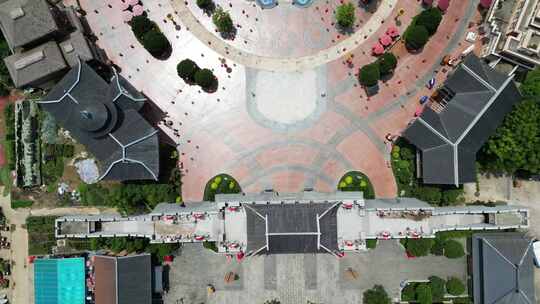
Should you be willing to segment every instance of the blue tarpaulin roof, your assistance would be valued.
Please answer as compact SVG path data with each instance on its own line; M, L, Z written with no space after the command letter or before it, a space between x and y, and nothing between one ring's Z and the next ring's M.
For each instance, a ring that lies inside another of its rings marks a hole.
M85 304L85 262L84 258L66 258L64 259L39 259L34 261L34 278L35 304Z

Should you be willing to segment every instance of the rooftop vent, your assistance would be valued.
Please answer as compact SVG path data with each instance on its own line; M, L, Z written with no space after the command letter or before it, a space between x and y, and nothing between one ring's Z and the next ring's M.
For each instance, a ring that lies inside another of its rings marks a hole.
M22 69L43 59L44 55L43 50L41 50L32 53L16 61L14 64L15 69L18 70Z
M75 50L74 49L74 48L72 44L71 43L67 43L62 46L62 47L65 53L69 53Z
M23 7L18 7L10 11L10 17L14 20L18 19L19 18L24 16L25 14L22 8Z

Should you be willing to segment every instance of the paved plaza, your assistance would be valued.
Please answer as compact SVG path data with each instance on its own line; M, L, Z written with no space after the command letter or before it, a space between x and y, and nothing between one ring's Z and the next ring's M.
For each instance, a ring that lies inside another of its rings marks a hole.
M175 287L164 297L166 304L231 303L261 303L270 299L279 299L283 304L322 303L344 304L349 303L361 303L362 292L376 284L382 284L392 297L398 297L400 283L404 280L422 280L434 274L441 277L454 276L466 280L466 258L448 259L444 257L431 256L407 260L403 249L396 240L380 242L376 249L363 253L350 254L340 260L331 255L295 254L253 256L239 263L235 260L229 261L223 256L215 254L199 245L184 245L179 255L172 264L169 273L170 285ZM225 275L231 271L238 275L238 280L227 284L224 280ZM207 295L206 284L212 284L216 289L215 294ZM351 279L347 272L350 268L358 273L358 279Z
M446 53L456 55L470 45L463 40L471 22L478 19L477 1L453 2L446 13L437 33L431 38L424 51L418 54L399 51L400 43L396 45L399 62L393 77L381 85L380 93L368 98L358 83L356 74L359 67L376 59L370 55L371 46L394 21L398 8L406 9L397 26L402 33L413 16L421 10L420 2L413 0L381 1L379 7L371 13L359 7L354 33L344 34L337 31L334 24L333 11L336 5L333 1L315 0L311 7L302 9L283 2L275 8L263 10L252 2L217 0L216 4L230 11L237 28L235 40L225 40L216 33L210 19L191 1L168 0L142 1L150 18L156 21L172 43L173 51L169 59L161 61L153 58L141 47L128 26L122 20L117 1L99 1L81 0L80 5L87 13L88 22L98 38L98 43L121 70L122 75L152 100L175 124L171 127L160 126L179 145L183 174L183 196L186 201L201 201L206 181L220 173L228 173L238 180L244 192L258 192L265 189L274 189L280 192L297 192L309 187L319 191L334 191L342 175L351 170L362 171L371 179L378 197L395 197L397 189L389 163L389 146L384 139L386 133L399 134L412 118L420 96L428 94L425 84L434 75L440 82L447 74L440 69L439 62ZM218 91L209 94L186 84L176 74L176 64L186 58L194 59L200 67L213 69L219 81ZM345 64L345 58L352 55L354 69ZM180 136L173 136L173 129L178 129Z

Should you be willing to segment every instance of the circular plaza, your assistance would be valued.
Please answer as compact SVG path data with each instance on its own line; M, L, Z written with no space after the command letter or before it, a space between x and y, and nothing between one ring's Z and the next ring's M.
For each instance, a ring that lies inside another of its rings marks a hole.
M387 134L400 134L414 116L420 96L428 95L425 83L434 77L439 81L445 78L447 71L440 68L441 59L447 54L458 55L469 46L462 42L472 23L478 20L477 1L453 2L446 11L437 32L431 37L421 52L406 52L398 40L387 48L399 59L392 76L380 81L378 94L369 96L358 80L358 69L375 61L374 46L392 28L402 35L413 17L423 10L421 2L414 0L371 1L367 6L362 0L355 4L355 23L346 31L337 26L334 15L339 4L334 1L316 0L305 6L282 0L268 8L257 1L233 0L214 0L215 9L228 11L234 27L234 34L225 36L216 31L211 11L200 9L195 1L166 0L142 1L145 15L156 23L172 45L167 58L155 58L140 44L123 15L120 0L91 1L79 0L80 8L86 12L86 19L97 39L97 43L132 85L149 97L162 113L158 120L165 119L159 126L178 146L183 177L182 195L185 201L200 201L206 184L216 174L225 173L235 178L244 192L259 192L270 188L280 192L298 192L308 188L326 192L335 190L344 174L350 171L360 171L371 180L376 197L396 197L397 188L390 164L390 144L386 140ZM178 78L177 63L188 58L200 67L211 70L217 80L216 87L209 91Z

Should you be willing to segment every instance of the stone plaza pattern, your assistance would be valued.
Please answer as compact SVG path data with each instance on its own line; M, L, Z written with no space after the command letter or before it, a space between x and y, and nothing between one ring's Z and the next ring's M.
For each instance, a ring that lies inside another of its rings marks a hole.
M253 255L264 252L271 253L310 253L327 252L338 256L344 251L365 250L367 239L434 238L436 232L458 230L500 230L529 228L529 210L518 206L499 206L433 207L422 201L412 198L380 199L364 200L362 192L336 192L332 193L306 192L291 194L280 194L272 191L258 194L225 194L216 196L216 202L189 203L184 206L166 203L159 204L150 214L130 217L108 216L67 216L56 219L55 236L61 238L123 237L127 236L148 238L153 243L178 243L215 242L220 253L242 253Z

